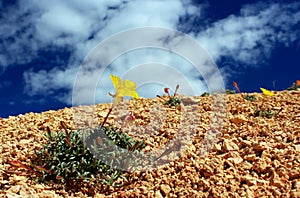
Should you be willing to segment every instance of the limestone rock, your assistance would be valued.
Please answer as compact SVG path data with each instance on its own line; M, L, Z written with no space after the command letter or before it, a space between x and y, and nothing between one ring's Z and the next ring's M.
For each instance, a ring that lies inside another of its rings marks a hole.
M160 191L161 191L163 196L167 196L171 190L170 186L165 184L162 184L160 187Z
M283 183L278 174L274 171L273 172L273 173L271 177L271 181L270 184L275 186L279 188L284 187L285 184Z
M300 149L300 144L295 144L294 146L296 151L298 151L299 153Z
M266 172L269 165L268 164L266 161L267 160L262 159L260 160L254 164L254 165L253 169L260 173L262 173Z
M238 145L233 142L230 140L225 139L224 142L224 147L225 151L237 151L239 149Z
M252 186L257 184L257 179L254 177L248 175L243 177L242 176L242 181L246 181L247 185Z
M243 162L243 158L239 157L241 156L235 156L237 157L228 158L228 162L229 161L235 164L239 164Z
M156 191L154 196L156 197L154 198L163 198L163 196L159 190Z
M236 124L243 123L247 122L249 120L247 119L242 115L240 115L235 117L234 117L230 119L231 122Z
M199 100L191 97L184 97L186 98L182 98L182 101L183 105L187 106L188 105L197 105L199 102Z

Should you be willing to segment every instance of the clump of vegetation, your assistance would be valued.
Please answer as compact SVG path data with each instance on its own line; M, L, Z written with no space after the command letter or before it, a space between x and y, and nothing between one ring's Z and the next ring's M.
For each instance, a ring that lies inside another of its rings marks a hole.
M300 80L298 80L292 84L293 85L289 87L285 90L295 90L300 89Z
M56 136L48 127L47 137L48 141L40 151L36 151L37 157L38 155L37 164L42 166L46 170L42 172L42 176L38 179L44 181L59 180L63 182L68 180L83 181L87 182L91 179L99 179L106 183L111 184L119 178L124 174L124 172L113 168L94 157L88 149L86 149L84 143L82 135L82 131L75 130L70 132L64 126L65 132L58 132ZM125 138L120 138L118 142L127 142ZM97 139L99 141L101 140Z
M177 97L176 97L178 89L179 89L179 85L177 85L174 93L173 96L170 96L169 92L169 88L166 88L165 87L164 92L168 94L169 99L168 102L167 100L165 104L170 106L174 106L176 109L181 103L181 99L180 99Z
M127 181L126 172L115 168L111 165L104 163L103 160L111 158L112 149L108 149L108 143L113 143L110 145L116 145L133 152L135 151L139 151L145 147L145 143L142 141L138 141L121 131L116 131L112 128L106 127L91 129L93 132L88 135L85 141L86 145L84 144L83 131L79 130L76 130L69 132L64 122L60 122L65 131L63 132L57 132L56 135L47 127L47 131L46 136L48 140L47 142L40 151L35 151L37 157L34 163L31 167L25 165L17 161L11 161L10 163L15 166L29 170L33 175L37 176L38 181L47 182L51 181L58 182L72 181L77 182L83 181L87 182L91 180L99 180L106 184L113 185L120 178ZM101 159L95 157L90 151L90 148L102 155ZM126 163L131 164L130 158L129 157ZM98 131L105 132L102 134ZM87 150L85 146L89 146Z
M168 101L167 100L165 104L170 106L174 106L176 109L181 103L181 99L174 97L170 98Z
M70 181L78 182L82 181L86 182L93 180L101 181L106 184L113 185L119 179L126 180L126 172L119 169L120 165L127 167L138 162L132 161L132 153L142 150L145 146L145 142L135 140L134 138L123 132L110 126L103 126L112 110L119 101L125 96L131 96L138 99L138 95L135 90L136 86L134 82L127 80L121 82L119 77L111 75L112 81L116 90L116 94L112 95L115 99L113 104L104 120L100 126L92 129L85 129L69 131L65 123L61 122L62 127L65 131L53 133L48 126L46 135L47 142L40 151L35 151L36 157L34 164L28 166L18 161L10 161L10 164L19 168L24 168L37 177L38 181L48 182L49 181L61 182ZM123 122L132 121L134 117L130 116ZM122 162L120 162L118 156L123 156ZM127 124L122 124L123 127ZM117 146L117 151L114 147Z
M174 106L176 108L180 105L182 101L181 100L180 98L176 97L177 96L177 92L179 88L179 85L177 85L175 91L173 95L171 96L169 92L169 88L164 88L164 92L167 94L169 99L164 103L170 107ZM160 97L158 94L157 97Z
M211 95L209 93L205 92L201 94L201 97L205 97Z
M256 100L256 97L248 94L243 98L245 99L252 102Z
M78 180L89 181L91 177L104 168L104 164L98 160L94 158L90 152L84 148L84 144L80 132L76 130L69 132L66 128L65 124L61 123L65 130L65 132L59 132L55 135L48 127L46 136L48 140L47 142L40 151L35 151L37 158L35 163L37 167L38 166L43 167L42 174L39 180L44 181L51 181L59 180L63 182L69 180Z
M235 90L226 89L225 92L227 94L236 94Z
M255 117L261 117L272 118L275 114L276 116L276 112L271 110L263 110L257 109L254 114Z

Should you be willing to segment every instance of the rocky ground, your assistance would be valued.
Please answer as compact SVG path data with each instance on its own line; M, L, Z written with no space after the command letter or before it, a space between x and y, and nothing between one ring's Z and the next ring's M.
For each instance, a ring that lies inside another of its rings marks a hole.
M182 145L181 150L170 152L160 158L165 164L156 168L132 173L131 182L124 186L118 188L97 183L88 183L77 186L38 183L9 164L8 160L17 160L29 165L36 149L40 149L46 141L45 135L45 129L48 125L53 131L62 131L59 122L64 121L72 130L82 125L93 125L98 124L103 120L111 104L102 104L86 107L68 108L40 113L33 113L5 118L0 118L0 197L7 197L170 197L300 197L300 91L282 91L270 96L255 93L249 94L256 97L255 101L244 100L242 96L247 94L222 95L214 102L211 96L184 98L182 105L178 109L164 105L165 98L127 100L120 103L109 118L107 122L120 128L123 116L131 110L136 118L134 123L125 127L124 131L137 138L145 140L146 144L144 151L161 154L165 146L173 139L177 139Z

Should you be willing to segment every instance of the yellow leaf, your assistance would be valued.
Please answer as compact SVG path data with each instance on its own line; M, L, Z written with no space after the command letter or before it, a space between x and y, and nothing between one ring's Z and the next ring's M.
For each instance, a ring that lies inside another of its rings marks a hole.
M124 96L130 96L134 98L138 98L138 94L136 91L136 83L129 80L125 80L122 82L120 78L118 76L110 75L110 77L113 83L114 87L116 91L114 104L115 104L122 100Z
M271 96L275 95L274 94L274 93L266 89L262 88L260 88L264 95Z

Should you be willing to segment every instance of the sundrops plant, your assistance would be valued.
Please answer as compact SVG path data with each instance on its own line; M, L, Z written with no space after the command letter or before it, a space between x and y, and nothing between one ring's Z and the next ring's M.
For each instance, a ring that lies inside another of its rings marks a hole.
M210 95L210 93L206 92L205 92L201 94L201 97L206 97Z
M246 98L244 99L252 102L256 100L256 97L252 95L247 94L244 98Z
M28 170L31 176L35 177L38 181L47 182L51 181L55 182L76 181L89 181L93 177L95 178L97 173L108 171L108 167L105 166L105 164L94 158L92 154L87 150L84 147L80 132L76 130L69 132L65 123L61 120L61 124L65 131L58 132L55 134L48 126L45 135L47 139L47 143L43 147L41 150L35 150L35 159L33 163L28 166L18 161L10 161L10 164L18 168L22 168Z
M130 96L134 98L138 98L135 83L129 80L122 81L119 77L110 74L110 77L116 90L116 94L111 94L115 99L104 120L100 126L90 129L91 128L69 131L65 123L61 120L61 125L64 131L54 132L47 126L45 135L48 142L39 150L35 151L34 162L28 166L21 162L13 160L8 162L15 167L25 169L30 175L35 177L39 182L65 182L69 181L80 182L99 181L109 185L116 185L116 180L120 185L120 179L126 182L126 178L127 172L119 169L116 165L120 165L119 159L115 155L122 155L125 150L130 151L129 154L140 151L145 147L145 142L137 140L125 133L120 129L116 129L110 126L104 125L109 115L118 102L122 100L124 96ZM134 116L132 113L127 115L122 126L125 127L127 123L134 120ZM129 166L135 162L129 161L133 159L129 157L122 161L123 166ZM114 144L121 148L116 153L113 149ZM111 164L108 164L106 159L110 159ZM98 155L96 158L95 153Z
M261 117L272 118L274 116L278 115L282 109L282 108L278 111L277 112L268 108L269 109L267 109L263 107L265 102L266 98L272 97L274 96L274 92L271 91L267 89L260 87L261 92L262 90L263 95L263 99L260 105L260 107L255 110L254 115L256 117Z
M257 109L254 114L255 117L263 117L270 118L274 116L275 114L276 116L276 112L271 110L261 110Z
M233 80L233 85L237 90L243 99L244 99L244 98L239 88L237 83L234 81Z
M87 142L94 146L96 140L98 152L102 153L103 158L107 158L111 157L108 148L100 145L108 145L104 143L110 142L133 152L137 150L139 151L146 146L143 141L138 141L123 132L116 133L113 128L105 127L100 128L98 127L93 129L75 130L69 131L65 123L62 120L61 124L64 131L61 131L54 133L48 126L45 135L47 139L47 142L41 150L35 150L35 159L33 163L29 165L25 165L23 162L12 160L8 162L15 167L26 170L27 175L34 178L39 182L58 182L63 183L68 182L72 182L76 183L94 181L99 181L106 184L116 186L116 180L121 179L123 183L127 181L126 172L113 167L96 158L91 154L90 150L86 148L82 137L84 130L94 131L88 138ZM99 131L104 131L104 137L100 137L99 135L95 136Z
M236 94L235 90L226 89L225 92L227 94Z
M239 90L238 84L234 81L233 80L233 85L237 90L240 94L241 93L240 88Z
M288 91L292 90L296 90L300 89L300 80L295 80L297 81L293 83L292 86L289 87L285 90L290 90Z
M271 91L261 87L260 89L263 93L265 96L272 96L275 94Z
M113 103L103 122L102 123L101 127L104 125L113 109L119 101L123 100L123 97L128 96L130 96L137 99L138 98L139 98L138 94L136 91L136 84L133 82L129 80L127 80L121 81L121 80L118 76L110 75L110 77L113 83L116 93L114 94L109 93L109 95L115 98Z
M233 81L233 85L239 93L243 99L247 100L252 102L256 100L255 96L252 96L248 94L245 96L243 96L241 91L240 90L239 86L238 85L235 81Z
M174 106L176 109L181 103L181 99L177 97L177 92L179 88L179 85L177 85L173 95L170 95L169 90L170 89L166 87L165 89L164 87L164 92L167 94L168 98L168 100L164 103L167 105L171 107ZM158 95L157 95L157 97L162 97Z

